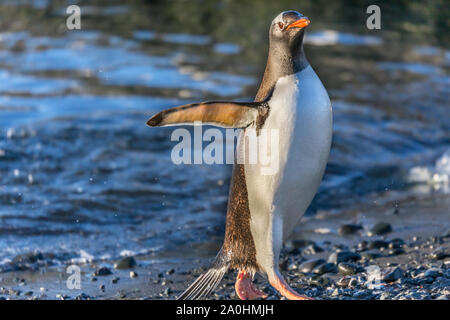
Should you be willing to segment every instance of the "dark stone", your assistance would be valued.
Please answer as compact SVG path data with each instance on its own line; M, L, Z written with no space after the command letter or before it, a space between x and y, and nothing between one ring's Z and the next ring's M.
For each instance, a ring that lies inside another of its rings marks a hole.
M335 252L330 255L327 261L336 264L338 264L342 262L353 261L357 261L361 259L361 255L357 253L349 251L342 251L338 252Z
M369 251L363 252L362 251L361 256L369 260L375 259L383 256L380 253L376 251L371 250L373 251Z
M312 270L313 273L318 274L333 273L337 273L337 269L335 264L333 263L324 263L326 264L322 264L316 267Z
M438 269L430 269L428 270L424 273L424 275L425 277L436 278L442 275L442 271L441 273Z
M112 273L112 272L109 268L105 267L101 267L101 268L95 271L94 275L97 276L102 276L111 275Z
M450 255L444 248L440 247L433 251L429 256L429 258L433 259L440 260L444 259L450 256Z
M385 222L378 222L372 227L369 233L369 236L382 235L392 232L392 228L390 224Z
M136 266L136 262L134 258L135 257L130 256L129 257L125 257L118 261L114 266L115 269L128 269L133 268Z
M339 279L336 283L337 286L342 287L347 287L349 284L352 278L348 277L343 277Z
M292 243L293 247L298 248L304 248L308 246L308 245L312 245L316 244L312 241L308 240L296 239L298 240L293 240Z
M113 278L111 281L114 285L115 284L121 279L118 277Z
M341 263L337 265L338 272L344 275L350 275L365 271L365 269L364 268L356 264L348 263Z
M396 268L392 268L388 269L383 278L383 281L386 282L394 282L404 277L404 270L399 267L394 267Z
M348 235L356 233L358 231L363 229L361 225L353 224L344 224L343 226L342 224L338 230L338 232L342 235Z
M333 284L333 281L328 277L325 276L321 276L316 278L311 279L310 284L313 285L320 287L327 287Z
M370 242L368 248L371 249L375 249L386 248L390 245L389 244L387 241L379 240L375 240Z
M398 249L403 247L404 246L404 242L403 240L399 238L394 238L396 239L392 239L389 243L389 248L392 249Z
M360 242L359 242L357 246L357 249L360 251L364 251L368 249L368 242L364 240Z
M300 272L302 272L306 273L310 272L316 267L322 264L324 264L327 262L323 259L311 259L313 260L308 260L302 263L298 268Z
M321 252L325 251L320 247L315 244L314 244L307 246L303 251L303 255L314 255L320 252Z
M170 269L167 271L166 270L166 275L170 275L174 273L175 271L176 270L172 268Z
M404 254L405 252L405 250L401 248L396 248L398 249L392 249L388 251L388 254L391 256L399 255L400 254Z

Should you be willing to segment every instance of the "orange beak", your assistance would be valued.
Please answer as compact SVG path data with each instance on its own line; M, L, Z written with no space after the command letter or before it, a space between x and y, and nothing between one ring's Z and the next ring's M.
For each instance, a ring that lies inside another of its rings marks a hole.
M288 26L286 30L291 29L289 28L295 27L302 28L308 26L310 24L310 20L307 18L302 18L288 25Z

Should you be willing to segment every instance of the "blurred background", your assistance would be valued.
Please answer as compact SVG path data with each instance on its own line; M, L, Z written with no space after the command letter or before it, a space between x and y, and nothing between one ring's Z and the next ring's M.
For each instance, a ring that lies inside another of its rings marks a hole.
M128 1L0 1L0 272L77 262L104 261L126 255L139 256L151 266L215 255L222 242L231 165L172 165L170 154L175 142L170 141L171 129L152 129L145 126L146 120L157 111L180 104L213 99L251 101L254 96L265 65L270 21L281 11L295 8L313 21L306 32L305 49L307 57L328 90L334 109L334 141L325 179L308 213L311 217L319 211L337 211L371 205L379 201L390 201L392 210L404 199L447 197L449 191L450 157L449 8L445 0L378 2L358 0L324 1L281 0L273 1L228 0ZM66 30L66 6L77 3L81 9L81 30ZM381 9L381 30L367 30L366 7L377 3Z

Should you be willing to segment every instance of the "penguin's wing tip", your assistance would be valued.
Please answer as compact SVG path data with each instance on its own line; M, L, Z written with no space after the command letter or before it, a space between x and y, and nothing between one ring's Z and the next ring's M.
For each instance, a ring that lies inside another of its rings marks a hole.
M260 103L245 103L221 101L206 102L184 105L162 111L154 115L147 121L147 125L151 127L185 124L193 124L196 122L201 122L227 128L243 128L247 126L255 120L264 104Z
M163 117L162 116L162 112L159 112L150 118L146 123L148 126L152 127L156 127L160 125L162 121Z

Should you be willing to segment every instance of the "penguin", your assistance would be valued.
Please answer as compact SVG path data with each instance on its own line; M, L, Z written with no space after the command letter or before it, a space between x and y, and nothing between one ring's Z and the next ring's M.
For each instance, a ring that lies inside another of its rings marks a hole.
M271 286L287 299L294 300L311 299L299 294L290 287L279 270L279 258L282 245L309 206L321 182L329 156L332 138L332 107L327 91L306 58L303 46L304 30L310 23L309 18L293 10L280 13L272 22L269 31L269 50L265 71L255 98L253 102L212 101L184 105L159 112L148 120L147 125L153 127L191 124L195 122L227 128L241 128L237 150L241 150L246 134L254 133L259 140L261 130L278 130L278 170L272 174L261 174L261 163L234 163L231 180L227 211L225 238L220 250L208 271L198 277L177 299L205 299L217 286L226 272L232 268L238 271L235 288L238 297L243 300L266 298L267 294L254 286L253 277L257 272L266 277Z

